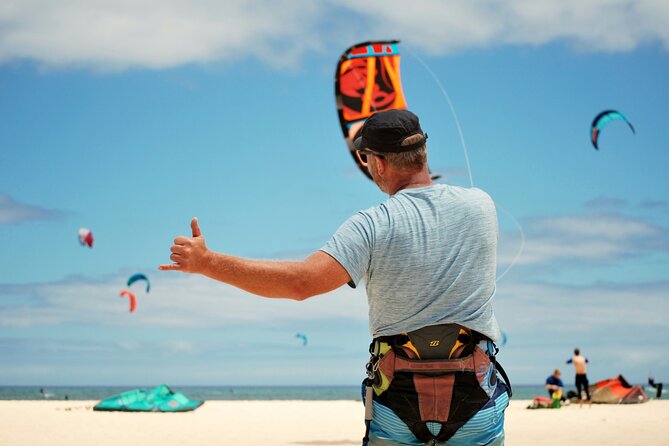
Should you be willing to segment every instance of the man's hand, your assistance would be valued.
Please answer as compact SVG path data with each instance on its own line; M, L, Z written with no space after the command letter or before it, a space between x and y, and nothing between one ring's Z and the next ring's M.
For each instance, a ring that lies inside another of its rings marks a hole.
M203 273L207 266L209 250L207 249L204 238L199 227L197 218L193 218L191 222L192 237L179 236L174 240L174 244L171 248L171 254L170 259L175 263L169 264L163 264L158 267L159 270L174 270L189 273Z
M178 236L173 243L170 259L175 263L159 265L158 270L172 270L190 273L198 273L257 295L273 298L288 298L298 300L303 300L315 295L331 291L347 283L351 279L346 269L336 260L325 252L317 251L303 261L286 261L249 259L212 251L207 248L196 218L191 221L192 237Z

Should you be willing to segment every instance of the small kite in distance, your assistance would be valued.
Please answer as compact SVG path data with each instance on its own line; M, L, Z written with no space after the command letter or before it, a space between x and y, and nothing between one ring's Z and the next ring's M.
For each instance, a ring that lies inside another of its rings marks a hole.
M94 239L93 234L91 230L87 228L80 228L78 232L78 237L79 241L82 246L86 246L86 245L92 248L94 241Z
M502 337L500 341L499 347L505 346L508 340L508 337L506 333L502 332L501 333Z
M138 273L133 275L129 278L127 282L127 286L130 287L134 282L142 280L146 282L146 290L147 294L150 290L150 286L151 288L150 282L146 275L145 275L141 273Z
M602 129L610 122L616 120L622 120L626 122L635 135L635 130L633 126L623 114L617 111L613 110L607 110L598 114L594 119L592 123L591 130L591 141L595 149L599 151L598 145L598 141L599 135Z
M134 312L136 307L136 296L130 291L126 290L122 290L120 293L121 298L122 297L126 297L129 299L129 303L130 305L129 310L130 312Z
M307 336L306 335L301 333L298 333L294 336L297 338L302 340L302 346L306 346L308 342Z

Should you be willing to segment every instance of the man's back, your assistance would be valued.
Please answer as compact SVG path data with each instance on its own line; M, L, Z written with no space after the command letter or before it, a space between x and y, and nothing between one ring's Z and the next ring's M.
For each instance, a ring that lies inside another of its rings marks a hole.
M586 369L586 365L587 361L586 358L580 355L575 355L571 358L571 362L574 365L576 374L585 374L587 373Z
M322 250L333 256L346 268L354 282L365 279L369 301L370 329L373 336L392 335L440 323L459 323L495 339L499 338L499 328L492 312L492 298L495 287L496 254L498 231L496 214L493 202L485 192L475 188L465 188L443 185L435 185L412 189L404 189L379 205L358 213L345 222Z

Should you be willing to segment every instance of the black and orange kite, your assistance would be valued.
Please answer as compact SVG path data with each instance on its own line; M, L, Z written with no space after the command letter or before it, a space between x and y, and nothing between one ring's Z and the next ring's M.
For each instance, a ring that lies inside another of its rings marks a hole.
M402 89L400 74L400 57L398 45L400 41L392 40L390 41L372 41L356 44L347 49L340 57L335 74L335 93L337 109L342 132L351 155L362 172L371 179L369 172L360 162L356 156L353 143L358 132L367 118L376 112L394 109L406 109L407 105Z

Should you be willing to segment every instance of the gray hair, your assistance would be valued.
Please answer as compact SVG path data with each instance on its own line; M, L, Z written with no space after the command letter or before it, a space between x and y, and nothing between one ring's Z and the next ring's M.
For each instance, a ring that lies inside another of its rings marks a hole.
M419 171L427 164L427 149L425 144L416 149L404 152L390 153L384 153L384 157L393 168L402 171ZM421 133L407 137L402 141L401 146L405 146L413 144L419 141L423 136Z

